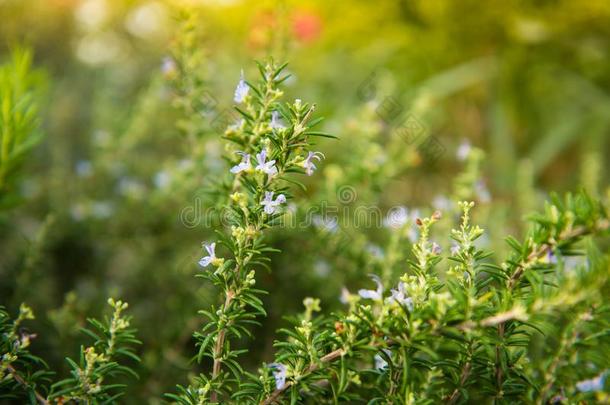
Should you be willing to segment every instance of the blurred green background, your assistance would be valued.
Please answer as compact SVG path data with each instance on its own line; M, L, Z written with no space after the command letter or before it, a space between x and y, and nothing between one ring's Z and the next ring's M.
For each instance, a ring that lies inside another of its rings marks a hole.
M610 153L610 2L604 0L450 1L276 1L0 0L0 62L7 62L15 46L31 47L35 65L46 77L40 123L45 138L29 158L13 190L18 202L0 210L0 302L12 311L25 299L36 311L34 352L47 359L54 370L65 372L64 355L75 355L84 337L78 332L88 316L99 316L109 295L128 301L142 341L140 379L130 387L126 402L156 401L198 369L188 362L195 351L192 333L204 320L195 313L217 301L217 292L195 278L202 241L213 239L213 226L202 218L214 201L204 192L211 179L229 170L221 158L223 125L230 115L233 91L242 68L249 79L257 77L255 62L269 56L290 62L286 96L318 103L318 112L326 118L323 128L341 139L320 141L318 147L326 156L317 174L307 179L308 192L297 191L293 215L305 219L313 206L378 206L384 211L401 204L412 210L452 209L449 201L462 197L477 200L476 220L487 230L486 247L502 254L505 234L522 235L524 217L543 202L549 192L583 189L600 198L610 198L607 157ZM259 272L260 285L272 293L265 300L269 315L253 341L241 343L251 349L247 364L253 368L271 357L275 329L284 324L283 315L298 313L304 296L321 297L325 312L338 308L341 287L361 288L367 273L382 271L402 275L409 246L394 238L387 226L362 227L342 218L347 210L339 209L337 227L317 215L309 226L276 230L270 237L271 245L283 251L273 256L273 272ZM432 156L400 132L409 121L438 146ZM469 143L475 151L463 162L458 151ZM354 192L346 202L340 190ZM438 241L448 249L449 240Z

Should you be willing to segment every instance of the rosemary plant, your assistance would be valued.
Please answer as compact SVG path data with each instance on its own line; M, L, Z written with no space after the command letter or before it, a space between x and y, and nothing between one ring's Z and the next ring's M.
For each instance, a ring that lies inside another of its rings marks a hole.
M0 359L0 398L27 399L30 404L73 403L99 404L116 402L124 393L125 384L116 382L116 377L126 374L138 377L130 367L120 364L119 360L130 359L138 363L139 359L132 349L132 345L141 343L134 336L135 330L130 327L130 318L123 313L129 304L109 298L108 303L113 309L112 315L101 322L95 319L88 319L92 329L83 329L85 333L95 340L92 346L81 347L78 361L66 357L71 370L70 377L49 385L53 374L43 360L29 352L30 342L37 336L23 329L22 323L29 319L35 319L32 310L25 304L21 305L17 318L12 321L7 313L0 309L0 348L2 355Z
M608 262L598 256L589 237L586 262L574 263L583 253L575 249L587 236L607 235L609 226L606 208L583 193L551 200L544 214L532 216L532 227L522 244L510 236L507 240L512 252L504 262L478 247L477 241L485 231L472 223L473 202L463 201L458 204L461 214L457 227L450 232L453 246L446 255L432 238L433 224L446 219L439 210L428 217L416 218L418 236L403 276L389 289L378 275L370 275L377 287L342 296L349 309L344 313L313 316L320 311L320 301L311 297L304 301L305 311L293 329L280 330L288 339L276 342L277 352L274 361L262 365L257 376L244 371L238 358L245 350L234 347L231 342L251 334L250 329L265 312L259 295L266 293L255 288L255 270L270 260L265 254L274 250L263 243L263 231L282 220L282 207L289 197L287 172L297 171L311 174L320 155L310 150L309 135L328 135L309 130L318 120L310 120L313 108L297 99L293 104L279 104L282 65L260 66L261 81L252 85L242 77L235 92L236 109L242 118L225 131L230 174L217 190L226 194L230 232L219 232L219 241L204 244L205 254L199 264L203 269L199 276L210 280L222 292L219 305L200 312L210 320L196 335L199 348L198 361L209 357L212 370L168 397L182 404L219 403L301 403L305 402L342 403L378 402L391 403L460 403L490 399L496 402L545 402L568 395L583 399L601 394L606 368L605 360L591 355L582 342L607 347L607 308L599 288L590 286L593 279L607 287ZM556 325L563 325L558 351L553 344L537 353L530 349ZM549 354L556 353L547 369L541 369L532 359ZM562 322L574 310L580 315L573 322ZM564 371L568 365L584 371L570 374ZM463 190L477 188L464 179ZM216 255L217 243L227 254ZM585 361L569 357L578 352Z
M255 273L258 268L265 268L269 259L265 254L275 250L265 244L263 239L264 231L281 221L285 205L291 197L288 185L292 183L303 187L301 183L288 177L290 173L314 174L315 162L322 158L321 153L310 151L312 136L330 136L311 129L322 119L313 119L314 106L297 99L292 103L281 103L282 91L278 86L289 77L282 73L286 65L280 65L270 62L264 65L259 64L260 80L255 84L247 82L242 74L234 94L235 108L242 118L227 128L224 136L227 141L227 159L230 163L229 177L222 186L228 196L225 207L230 229L226 234L219 232L219 242L204 244L205 255L198 264L203 268L199 276L210 281L221 290L222 302L208 310L199 311L210 321L195 335L198 341L198 362L207 356L213 363L210 374L201 374L190 387L179 387L180 395L169 394L169 397L181 403L226 402L244 374L237 357L245 351L231 346L232 341L251 334L249 327L258 324L255 317L266 315L260 296L266 292L255 288ZM225 257L216 255L217 244L227 250Z
M244 385L237 396L242 402L266 404L326 399L329 403L362 402L405 403L459 403L480 401L542 403L568 399L607 398L602 392L608 362L596 354L596 345L608 348L608 308L595 281L607 288L608 262L595 254L592 245L586 262L566 264L577 252L574 245L586 235L607 234L610 226L606 209L582 193L562 200L555 198L544 214L532 217L533 226L524 243L508 238L514 253L500 265L493 264L490 253L478 249L475 242L484 231L470 222L471 202L461 202L462 217L458 228L450 232L455 245L445 257L436 243L429 241L430 227L442 217L439 212L417 221L420 235L407 271L388 295L378 276L372 276L377 288L346 296L349 309L346 313L315 319L305 316L294 329L282 331L288 338L275 344L278 349L275 361L260 369L260 375ZM558 348L551 344L541 350L553 360L543 368L537 368L527 349L539 339L549 339L545 335L565 317L574 317L563 326ZM444 274L436 270L444 257L451 263Z
M224 215L213 239L205 243L196 276L204 279L219 297L214 305L198 312L206 321L194 334L196 345L194 360L203 371L165 398L180 404L387 403L391 404L526 403L610 403L606 381L610 348L610 309L607 298L610 290L610 266L607 253L610 224L607 203L583 192L550 199L543 212L528 217L529 229L522 240L507 236L508 254L495 254L483 248L486 231L475 222L492 198L481 179L484 151L463 143L457 156L466 163L464 172L456 177L453 200L434 204L447 206L421 215L400 207L384 226L388 256L375 262L363 262L358 269L372 274L352 292L344 288L340 298L345 307L330 313L316 296L303 299L304 311L291 319L292 325L281 329L273 354L267 353L257 371L245 367L243 343L266 314L262 296L269 293L257 287L257 271L270 268L270 254L277 251L267 237L269 229L283 224L299 211L288 209L294 187L305 188L298 176L312 176L325 156L314 149L314 137L334 137L315 128L322 118L314 118L315 105L299 100L283 101L282 85L288 78L284 67L272 61L258 65L260 79L248 82L243 71L234 94L238 119L224 131L226 169L221 177L210 180L215 205L220 204ZM77 359L66 358L70 375L58 378L37 354L34 337L24 325L34 318L33 311L24 303L13 320L6 309L0 307L0 399L39 404L91 404L137 402L122 379L127 375L138 376L130 366L140 361L134 347L138 345L125 302L108 299L112 312L102 322L91 318L85 333L94 343L80 348ZM19 163L37 140L35 85L31 82L28 54L16 54L13 64L0 68L1 113L0 199L11 194ZM188 20L183 26L182 38L164 69L178 91L176 104L187 117L179 125L193 146L210 130L204 120L214 110L191 102L206 95L205 56L197 50L195 22ZM404 168L401 163L384 164L382 147L370 138L354 146L358 163L344 173L345 179L387 186L390 178ZM352 247L336 244L336 252L362 250L373 239L361 228ZM327 189L314 198L324 199L340 182L340 167L328 167ZM376 175L362 180L363 160ZM340 225L322 223L325 232L331 235ZM27 267L34 267L40 258L31 254ZM374 126L371 111L360 119Z

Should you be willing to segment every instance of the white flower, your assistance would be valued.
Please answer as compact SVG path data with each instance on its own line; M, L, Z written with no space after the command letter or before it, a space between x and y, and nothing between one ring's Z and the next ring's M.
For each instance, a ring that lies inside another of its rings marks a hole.
M234 166L230 169L230 172L236 174L250 169L251 167L250 159L250 155L246 153L242 152L236 152L242 156L242 160L238 165Z
M285 127L280 120L279 113L278 111L273 111L272 114L270 125L271 128L275 130L280 130L285 129Z
M255 169L267 174L270 176L273 176L277 174L277 169L275 166L275 160L270 160L272 161L266 162L267 153L265 148L261 152L256 155L258 163Z
M101 219L109 218L114 212L114 206L112 202L106 201L97 201L92 204L91 210L91 214L94 218Z
M348 304L350 299L351 295L349 291L346 287L342 287L341 292L340 298L339 299L342 304Z
M417 242L419 236L418 235L418 230L416 226L411 226L408 230L407 235L408 239L413 243Z
M432 205L435 209L443 211L447 211L451 210L452 206L452 201L446 197L441 195L437 195L432 201Z
M156 187L160 189L164 189L166 188L171 184L172 178L170 173L164 170L163 170L156 173L153 180Z
M246 96L247 96L249 91L249 87L245 81L244 76L243 69L241 72L240 79L234 93L234 101L237 103L241 103L245 101Z
M377 286L377 290L371 290L361 289L357 292L362 298L366 299L381 300L383 295L383 286L381 280L378 276L373 274L369 277L375 282Z
M240 130L244 125L245 124L245 120L242 118L233 124L229 125L228 129L226 129L230 132L236 132Z
M463 141L459 146L456 152L456 157L461 161L462 161L466 160L472 149L470 143L467 141Z
M603 391L604 387L604 384L606 376L606 371L594 378L590 379L581 381L576 384L577 389L582 392L592 392Z
M327 276L330 272L330 267L329 265L326 261L322 260L317 260L314 266L314 270L317 275L322 278Z
M210 264L211 264L217 260L217 258L215 254L215 247L216 243L215 243L208 244L204 244L203 246L209 255L200 259L199 264L202 267L206 267Z
M287 367L284 365L280 363L272 363L267 366L273 370L273 374L275 381L276 385L276 389L283 389L285 385L286 375L287 371Z
M274 192L270 191L266 191L264 199L261 203L264 207L264 212L269 215L275 213L278 209L279 205L286 202L286 198L283 194L279 194L275 200L273 200L273 196Z
M311 150L308 154L307 158L301 163L302 167L304 167L307 175L310 176L312 175L314 171L317 167L313 162L314 159L320 160L326 157L320 152L311 152Z
M401 305L406 306L409 311L413 311L413 302L412 298L407 296L405 289L405 284L401 281L398 285L398 289L391 289L391 297L387 298L389 302L395 302Z

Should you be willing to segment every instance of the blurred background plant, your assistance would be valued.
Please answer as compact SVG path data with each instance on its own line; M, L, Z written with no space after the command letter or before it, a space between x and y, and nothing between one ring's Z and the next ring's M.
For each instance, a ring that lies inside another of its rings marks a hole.
M2 97L2 155L0 177L0 302L13 314L25 299L38 316L30 323L37 334L30 347L61 372L70 372L63 356L86 342L78 332L88 317L102 313L107 296L120 296L131 303L131 314L145 348L138 371L141 378L129 387L128 400L156 402L177 383L185 384L194 350L193 332L203 320L195 312L217 301L211 286L193 282L201 241L211 239L218 215L208 210L221 204L205 191L226 167L220 137L237 116L231 108L232 92L243 68L246 78L255 76L251 61L269 56L290 61L285 97L319 101L318 113L326 117L322 130L339 136L339 141L321 139L316 147L327 156L290 213L298 218L312 217L308 227L274 229L267 243L283 251L272 256L272 272L259 274L259 287L272 292L264 300L268 315L246 346L250 351L243 365L253 368L272 357L275 330L287 322L281 316L300 312L303 297L320 297L325 313L339 307L342 286L354 291L366 284L366 274L375 273L390 281L402 274L416 235L415 216L438 209L449 215L460 215L455 200L476 200L475 220L487 230L479 246L504 258L511 249L503 240L507 234L524 235L523 217L542 205L549 192L585 188L591 196L610 199L607 158L610 150L610 4L606 1L437 2L414 0L331 2L316 0L298 1L0 0L0 86ZM379 207L383 216L376 226L362 226L353 220L358 207ZM447 236L451 225L439 223L434 231ZM19 120L7 119L6 110L20 111ZM439 238L442 250L451 248L446 238ZM25 43L32 51L14 50Z

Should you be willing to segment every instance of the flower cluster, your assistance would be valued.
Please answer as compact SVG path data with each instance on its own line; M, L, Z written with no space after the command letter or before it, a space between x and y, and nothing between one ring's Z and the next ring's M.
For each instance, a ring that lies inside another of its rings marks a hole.
M568 197L565 203L556 200L545 215L538 216L525 244L510 240L515 252L500 266L489 261L491 254L481 250L473 243L485 233L479 226L471 224L472 202L460 202L461 216L459 226L450 233L456 247L445 258L430 237L432 225L442 220L440 212L416 220L420 235L412 250L412 259L408 261L408 269L388 295L379 275L371 275L376 289L360 289L355 296L344 289L341 300L350 304L347 313L332 316L304 317L292 330L282 329L289 339L275 343L278 350L275 361L260 369L260 375L238 394L239 401L266 404L301 401L311 398L328 397L341 401L385 401L415 403L417 398L432 403L456 403L493 397L507 401L540 402L573 398L606 398L603 393L607 364L600 360L571 360L583 341L590 339L607 346L608 342L596 332L604 321L600 291L587 285L590 279L598 278L607 272L607 262L570 271L579 275L565 280L557 265L546 260L549 250L558 255L566 254L587 234L607 233L610 227L606 211L584 195ZM553 320L573 310L584 311L580 316L573 317L562 335L559 352L549 347L550 363L543 372L533 367L521 346L537 341L539 328L553 328ZM547 291L543 297L534 298L532 291L543 281L540 277L551 277L561 288ZM570 374L574 366L567 361L588 362L586 379ZM439 277L438 268L443 257L452 263L443 277ZM524 377L530 382L524 385L514 385ZM362 363L367 356L371 360L368 367ZM328 381L327 389L320 386L320 381ZM590 293L573 295L584 288ZM549 276L551 267L559 272Z

